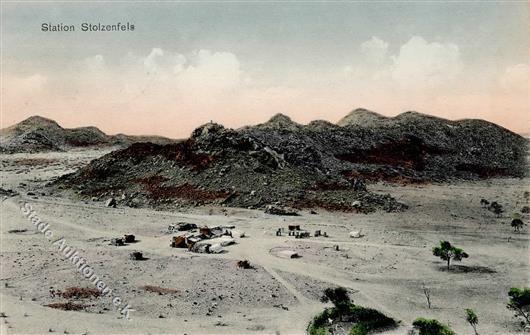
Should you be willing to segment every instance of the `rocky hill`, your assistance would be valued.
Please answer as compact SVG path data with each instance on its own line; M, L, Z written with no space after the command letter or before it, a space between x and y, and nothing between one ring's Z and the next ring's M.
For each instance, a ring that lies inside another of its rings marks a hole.
M55 121L39 116L32 116L10 127L6 128L0 130L0 152L5 153L28 152L55 151L61 151L78 147L128 145L138 142L150 142L162 144L167 144L173 142L173 140L161 137L153 136L131 136L122 134L111 136L104 133L96 127L83 127L68 129L62 127Z
M332 175L360 175L368 179L390 179L395 178L411 181L441 181L453 178L479 178L499 176L524 176L527 170L526 159L527 141L522 137L506 129L492 123L481 120L468 120L452 121L414 112L407 112L392 118L380 117L376 114L365 110L356 110L340 121L343 126L312 122L296 131L285 129L272 129L266 125L244 128L241 132L265 142L272 149L285 154L287 160L297 165L309 166ZM369 119L368 123L358 122Z
M526 140L512 132L489 122L478 120L451 121L412 112L408 112L393 118L373 117L368 125L356 121L363 118L350 114L348 119L356 122L342 122L342 126L323 121L314 121L306 125L297 124L284 115L276 115L266 123L234 130L212 123L198 127L186 141L169 145L135 144L97 159L75 173L62 177L52 187L72 190L84 197L96 197L119 196L120 201L130 206L173 204L189 204L216 203L230 206L259 207L275 203L297 208L314 207L349 211L398 210L404 207L388 195L380 195L353 189L354 179L411 183L510 176L520 177L526 174Z

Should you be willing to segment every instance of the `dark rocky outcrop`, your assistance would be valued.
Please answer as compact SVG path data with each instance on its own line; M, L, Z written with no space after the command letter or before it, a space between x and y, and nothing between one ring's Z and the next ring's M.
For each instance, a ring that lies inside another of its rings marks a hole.
M334 125L324 121L315 121L302 126L281 115L274 116L269 122L235 130L212 123L197 128L188 139L179 143L160 145L148 143L135 144L97 159L75 173L62 177L53 186L76 190L84 196L107 196L113 194L126 193L123 203L132 205L193 204L212 203L234 206L262 208L269 204L298 208L319 207L334 210L365 212L381 209L389 211L399 210L404 207L389 196L354 190L352 186L354 178L363 178L368 181L385 181L402 183L439 182L457 179L472 179L507 176L520 177L525 175L527 142L521 136L489 122L478 120L451 121L411 112L405 113L393 118L375 117L363 110L362 116L370 115L370 124L360 124L352 113L347 117L355 122L342 122L343 126Z

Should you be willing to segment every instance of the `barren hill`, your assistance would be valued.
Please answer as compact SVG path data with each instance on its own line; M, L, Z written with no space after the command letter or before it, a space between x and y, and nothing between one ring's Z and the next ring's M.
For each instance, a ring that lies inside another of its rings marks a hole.
M494 124L478 120L450 121L414 113L406 113L371 125L359 124L335 125L322 121L312 122L308 125L295 124L287 116L277 115L267 123L233 130L212 122L197 128L186 141L170 145L136 144L98 159L73 174L64 176L53 186L75 190L85 196L122 195L123 202L130 205L189 203L217 203L231 206L260 207L275 202L293 207L321 207L340 210L369 211L376 209L396 210L402 207L389 196L353 191L352 184L355 178L362 178L368 181L387 181L408 183L509 176L521 177L526 173L525 157L526 141L520 136Z
M32 116L10 127L6 128L0 130L0 152L8 153L23 152L58 151L66 150L77 147L128 145L137 142L151 142L163 144L171 143L173 141L167 138L152 136L132 136L120 134L115 136L107 135L96 127L82 127L69 129L61 127L57 122L40 116Z
M361 108L354 110L337 122L338 126L359 125L364 125L368 126L376 124L388 118L373 111L371 111Z

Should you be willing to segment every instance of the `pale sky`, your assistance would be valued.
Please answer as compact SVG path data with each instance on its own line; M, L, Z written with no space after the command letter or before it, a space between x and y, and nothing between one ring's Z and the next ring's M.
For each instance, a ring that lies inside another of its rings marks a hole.
M336 121L353 109L363 107L390 116L411 110L453 119L482 118L499 124L518 132L530 132L529 69L529 5L525 2L387 2L327 3L321 2L291 3L197 2L131 3L2 2L2 91L2 128L34 114L54 119L66 127L93 125L108 133L157 134L172 137L187 137L195 127L211 120L233 127L262 122L277 113L283 113L302 123L317 119ZM85 22L110 24L130 22L135 25L135 32L80 32L80 25ZM41 32L41 23L75 24L77 32Z

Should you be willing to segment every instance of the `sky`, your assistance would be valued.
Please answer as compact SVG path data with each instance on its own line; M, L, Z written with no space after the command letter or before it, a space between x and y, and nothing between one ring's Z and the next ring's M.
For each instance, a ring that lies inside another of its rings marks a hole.
M94 125L108 133L155 134L176 138L187 137L194 128L211 120L233 127L264 122L276 113L284 113L301 124L319 118L335 122L355 108L364 108L389 116L412 110L451 119L479 118L494 122L519 133L530 133L529 66L529 5L525 2L252 2L16 2L2 1L1 33L1 126L6 127L35 114L54 119L65 127ZM96 24L133 23L136 30L124 32L81 32L80 25L85 22ZM42 23L76 25L76 32L41 32Z

